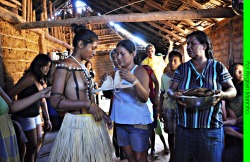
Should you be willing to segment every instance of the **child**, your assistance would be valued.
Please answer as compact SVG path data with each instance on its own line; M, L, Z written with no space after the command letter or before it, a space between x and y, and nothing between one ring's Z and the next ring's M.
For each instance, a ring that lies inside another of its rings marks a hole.
M164 123L164 130L167 134L168 132L168 140L170 152L170 162L174 161L173 160L173 152L175 145L175 137L176 117L176 102L168 98L167 91L168 90L170 85L171 85L171 78L173 77L174 73L177 68L182 62L182 56L180 52L176 51L171 51L169 54L169 65L170 71L164 74L163 75L161 79L161 87L160 102L159 106L160 118Z

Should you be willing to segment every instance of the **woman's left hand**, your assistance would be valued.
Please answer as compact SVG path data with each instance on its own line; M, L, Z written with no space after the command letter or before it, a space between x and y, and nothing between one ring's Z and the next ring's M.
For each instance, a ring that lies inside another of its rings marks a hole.
M220 90L216 90L214 94L215 95L216 95L215 99L216 98L214 102L213 103L214 107L221 99L222 101L223 97L224 93L223 95L224 92Z
M52 129L52 125L50 120L49 119L45 121L46 126L46 130L47 130L51 131Z
M103 117L104 121L110 131L112 128L112 121L108 115L104 112L102 113L104 114Z
M129 71L123 68L120 68L119 71L119 73L121 77L121 79L123 79L131 83L133 83L133 81L134 81L136 77Z

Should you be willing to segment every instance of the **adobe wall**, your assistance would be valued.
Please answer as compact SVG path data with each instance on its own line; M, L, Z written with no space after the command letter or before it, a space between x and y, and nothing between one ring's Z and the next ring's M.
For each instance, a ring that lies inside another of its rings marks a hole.
M209 35L213 43L214 54L215 58L223 63L227 67L233 63L235 63L239 62L243 63L243 17L241 16L237 16L233 18L232 18L226 25L220 28L215 31L211 31Z
M18 81L23 74L24 70L28 68L31 62L37 54L41 51L45 51L49 53L56 50L60 51L64 51L66 47L54 43L47 40L43 40L44 47L41 47L39 40L39 34L37 34L28 30L18 30L13 27L13 25L5 21L0 20L1 51L2 59L0 63L3 69L2 77L0 73L0 78L4 87L6 91L15 83Z

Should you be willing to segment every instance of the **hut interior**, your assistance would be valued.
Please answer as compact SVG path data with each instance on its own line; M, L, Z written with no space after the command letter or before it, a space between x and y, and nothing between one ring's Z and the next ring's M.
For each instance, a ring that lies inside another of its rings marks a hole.
M108 72L112 70L109 54L110 50L115 47L118 42L123 39L131 39L135 41L138 53L145 57L145 44L152 43L156 48L157 53L167 55L169 47L181 47L185 49L185 36L189 33L195 30L201 30L207 32L213 41L215 57L228 66L234 62L242 62L242 42L243 2L236 0L130 0L121 0L117 1L107 0L36 0L2 0L0 3L0 32L1 48L0 56L1 62L0 83L7 91L23 74L23 72L38 53L49 53L52 57L53 53L61 53L73 50L72 43L73 34L69 25L73 23L85 25L99 36L99 44L97 54L92 60L93 66L98 72L96 80L99 81L104 72Z

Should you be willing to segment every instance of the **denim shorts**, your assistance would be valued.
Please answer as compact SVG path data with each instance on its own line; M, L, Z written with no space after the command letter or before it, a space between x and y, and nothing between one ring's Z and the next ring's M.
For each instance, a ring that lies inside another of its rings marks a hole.
M13 119L18 122L21 126L23 130L24 131L28 131L36 128L36 126L41 124L42 122L40 115L39 115L35 117L22 118L17 116L13 116Z
M149 130L148 125L133 125L121 124L117 124L116 130L117 134L118 145L121 146L131 146L132 150L138 152L142 152L147 150L149 145Z
M188 162L191 158L195 162L221 162L222 160L222 153L224 146L224 133L223 128L186 128L179 126L177 126L176 135L176 143L174 152L176 156L175 157L174 162Z

